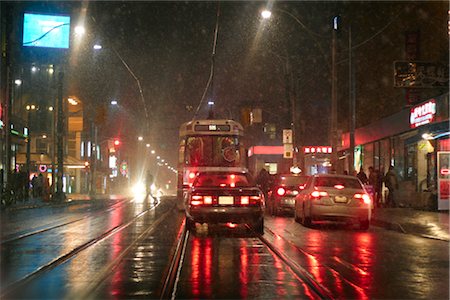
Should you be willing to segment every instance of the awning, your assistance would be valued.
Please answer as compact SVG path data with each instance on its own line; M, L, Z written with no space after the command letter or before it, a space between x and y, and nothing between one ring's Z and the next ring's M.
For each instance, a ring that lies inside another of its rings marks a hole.
M51 165L52 163L51 158L46 154L31 153L30 156L30 161L32 164L41 165ZM64 166L83 166L84 168L85 161L83 161L71 156L68 156L64 157ZM24 153L18 153L16 156L16 163L19 164L26 164L26 154ZM57 164L57 160L55 158L55 164Z

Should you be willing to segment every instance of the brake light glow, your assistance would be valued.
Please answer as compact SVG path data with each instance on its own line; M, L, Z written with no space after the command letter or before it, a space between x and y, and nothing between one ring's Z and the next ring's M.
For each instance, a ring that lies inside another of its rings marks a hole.
M328 196L328 193L324 191L316 191L318 190L314 191L311 194L311 196L314 198L320 199L319 198Z
M240 201L241 205L248 205L250 202L250 197L248 196L241 196Z
M280 196L281 196L285 195L286 191L283 187L279 187L277 190L277 194Z
M358 193L354 195L354 198L357 199L361 199L364 203L365 204L369 204L371 203L371 199L369 195L364 193L365 194L363 194Z
M203 201L199 200L191 200L191 205L196 206L203 204Z
M203 196L204 205L205 204L212 204L212 196Z
M338 185L340 184L336 185L333 187L339 190L345 189L344 188L344 186L342 185Z
M305 185L299 185L299 189L302 190L306 189L305 188Z

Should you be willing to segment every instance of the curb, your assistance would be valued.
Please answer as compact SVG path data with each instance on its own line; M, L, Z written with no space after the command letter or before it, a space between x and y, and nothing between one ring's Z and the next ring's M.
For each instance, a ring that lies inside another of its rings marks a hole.
M405 234L409 234L429 239L442 241L449 242L450 242L450 239L436 236L427 234L424 234L416 232L407 232L403 227L401 224L393 222L389 222L377 219L372 219L371 221L371 225L389 230L396 231Z

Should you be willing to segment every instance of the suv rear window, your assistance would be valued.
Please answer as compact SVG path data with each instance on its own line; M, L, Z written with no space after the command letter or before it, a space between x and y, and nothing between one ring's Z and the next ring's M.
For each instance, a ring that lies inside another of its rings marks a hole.
M358 180L359 179L336 177L330 177L326 176L328 177L318 177L316 178L314 186L321 187L333 187L336 185L341 185L345 187L343 188L361 189L363 188Z
M214 174L202 173L194 180L193 185L196 187L247 187L252 186L250 181L248 177L244 174Z

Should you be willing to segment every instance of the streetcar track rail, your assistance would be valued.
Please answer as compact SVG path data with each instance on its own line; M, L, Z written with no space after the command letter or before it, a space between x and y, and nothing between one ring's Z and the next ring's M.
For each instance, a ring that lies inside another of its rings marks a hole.
M127 227L132 224L150 211L155 209L158 206L156 205L145 210L132 218L132 219L125 223L122 223L110 229L98 236L76 247L70 251L56 258L44 265L43 265L19 279L9 284L3 288L0 292L0 298L4 298L20 287L28 283L44 273L61 265L77 255L90 247L95 245ZM168 215L166 213L164 216Z
M26 238L38 234L62 227L76 223L105 213L106 212L111 211L117 208L117 207L133 201L133 199L127 199L129 200L124 200L114 204L108 207L107 209L95 212L80 218L67 222L60 223L49 227L45 228L46 225L43 225L44 228L40 229L32 229L27 232L19 234L12 234L12 236L8 238L4 239L0 241L0 246Z
M299 265L292 259L288 256L279 251L276 246L275 246L262 235L255 232L258 239L278 258L285 263L289 270L296 276L298 280L304 282L310 288L322 299L334 299L332 293L324 286L320 283L316 281L314 277L309 272ZM275 234L269 229L266 226L265 228L268 232L275 236ZM250 230L254 231L250 226Z
M143 232L125 249L112 261L99 272L96 278L94 278L88 286L83 288L83 293L75 293L66 297L69 299L95 299L93 294L98 287L104 282L119 265L125 256L129 254L135 247L138 242L140 242L149 235L154 232L163 221L172 214L175 207L175 205L155 221Z
M160 299L175 299L176 295L177 286L181 272L182 267L189 238L189 232L186 227L186 220L184 220L182 233L178 239L178 242L168 270L160 296Z
M322 265L329 270L335 277L337 277L351 286L360 293L365 293L365 289L359 286L355 283L348 279L335 269L327 264ZM364 270L335 256L334 255L333 259L340 264L345 267L361 275L365 276L368 274ZM266 228L269 233L278 238L282 239L292 247L298 251L306 256L311 257L315 259L314 256L303 249L300 248L291 241L279 235L268 228ZM312 274L302 268L310 276L308 277L314 278ZM331 296L331 291L330 294Z

